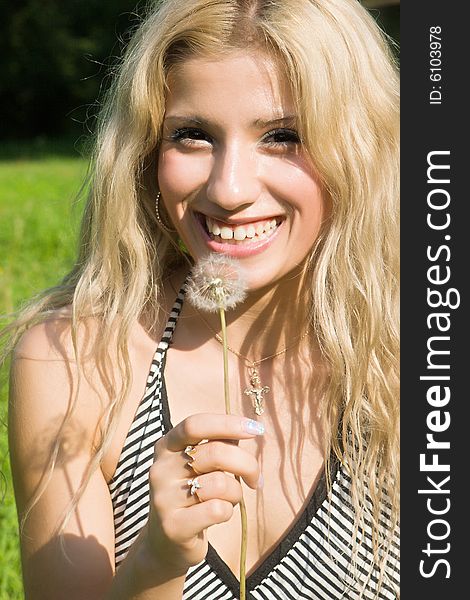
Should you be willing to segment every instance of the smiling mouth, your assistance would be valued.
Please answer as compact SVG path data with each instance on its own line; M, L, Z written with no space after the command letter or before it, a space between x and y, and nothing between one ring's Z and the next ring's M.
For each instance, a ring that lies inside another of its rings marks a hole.
M198 213L199 220L210 239L221 244L238 244L258 242L266 239L272 236L282 222L284 217L275 217L267 219L256 220L241 224L230 224L216 220L200 213Z

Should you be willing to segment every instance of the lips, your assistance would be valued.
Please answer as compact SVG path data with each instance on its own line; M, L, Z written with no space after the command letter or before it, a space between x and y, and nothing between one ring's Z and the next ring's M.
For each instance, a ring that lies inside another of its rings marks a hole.
M226 254L235 258L247 258L263 252L274 243L285 222L285 216L271 216L266 218L240 219L236 222L228 222L219 220L200 213L194 213L196 220L200 227L203 238L209 250L213 252Z

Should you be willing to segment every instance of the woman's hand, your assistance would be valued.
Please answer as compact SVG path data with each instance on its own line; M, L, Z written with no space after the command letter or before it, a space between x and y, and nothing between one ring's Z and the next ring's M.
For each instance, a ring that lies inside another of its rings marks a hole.
M264 432L263 425L257 421L232 415L196 414L182 421L155 444L155 460L150 470L150 497L151 509L147 533L150 552L154 555L160 565L167 565L176 572L186 572L189 567L198 563L206 557L208 545L206 531L209 526L230 520L234 507L242 498L241 484L232 475L238 476L251 488L256 489L260 477L259 466L255 457L237 445L240 439L251 439ZM200 488L191 490L188 480L196 478Z

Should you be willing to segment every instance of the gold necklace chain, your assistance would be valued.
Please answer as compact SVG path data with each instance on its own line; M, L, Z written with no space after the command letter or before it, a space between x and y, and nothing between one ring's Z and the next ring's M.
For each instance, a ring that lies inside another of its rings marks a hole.
M304 333L297 338L295 342L285 347L279 351L271 355L267 356L255 361L252 361L247 357L243 355L239 352L227 345L227 349L240 358L244 359L249 364L249 368L256 368L258 365L267 360L276 358L294 347L299 344L302 339L308 334L309 330L308 328ZM221 336L212 329L207 322L206 323L215 335L215 337L219 343L224 344Z
M253 405L255 414L259 416L264 413L264 395L270 391L270 387L262 385L259 374L258 365L267 360L276 358L296 346L306 337L309 332L309 327L305 332L299 336L294 342L275 353L252 362L250 359L228 345L227 348L232 353L246 362L249 375L249 379L251 387L247 387L244 391L244 394L252 397ZM223 339L213 328L202 315L199 310L194 307L201 319L212 332L219 343L223 345Z

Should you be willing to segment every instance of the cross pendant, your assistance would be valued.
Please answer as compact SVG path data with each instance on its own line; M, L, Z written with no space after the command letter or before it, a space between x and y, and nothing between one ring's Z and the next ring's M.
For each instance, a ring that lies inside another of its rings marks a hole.
M250 379L250 383L252 387L244 390L245 395L252 396L253 398L253 403L255 414L259 416L264 413L264 405L263 407L264 400L263 396L271 390L268 386L261 386L261 384L258 372L256 368L252 368L252 373Z

